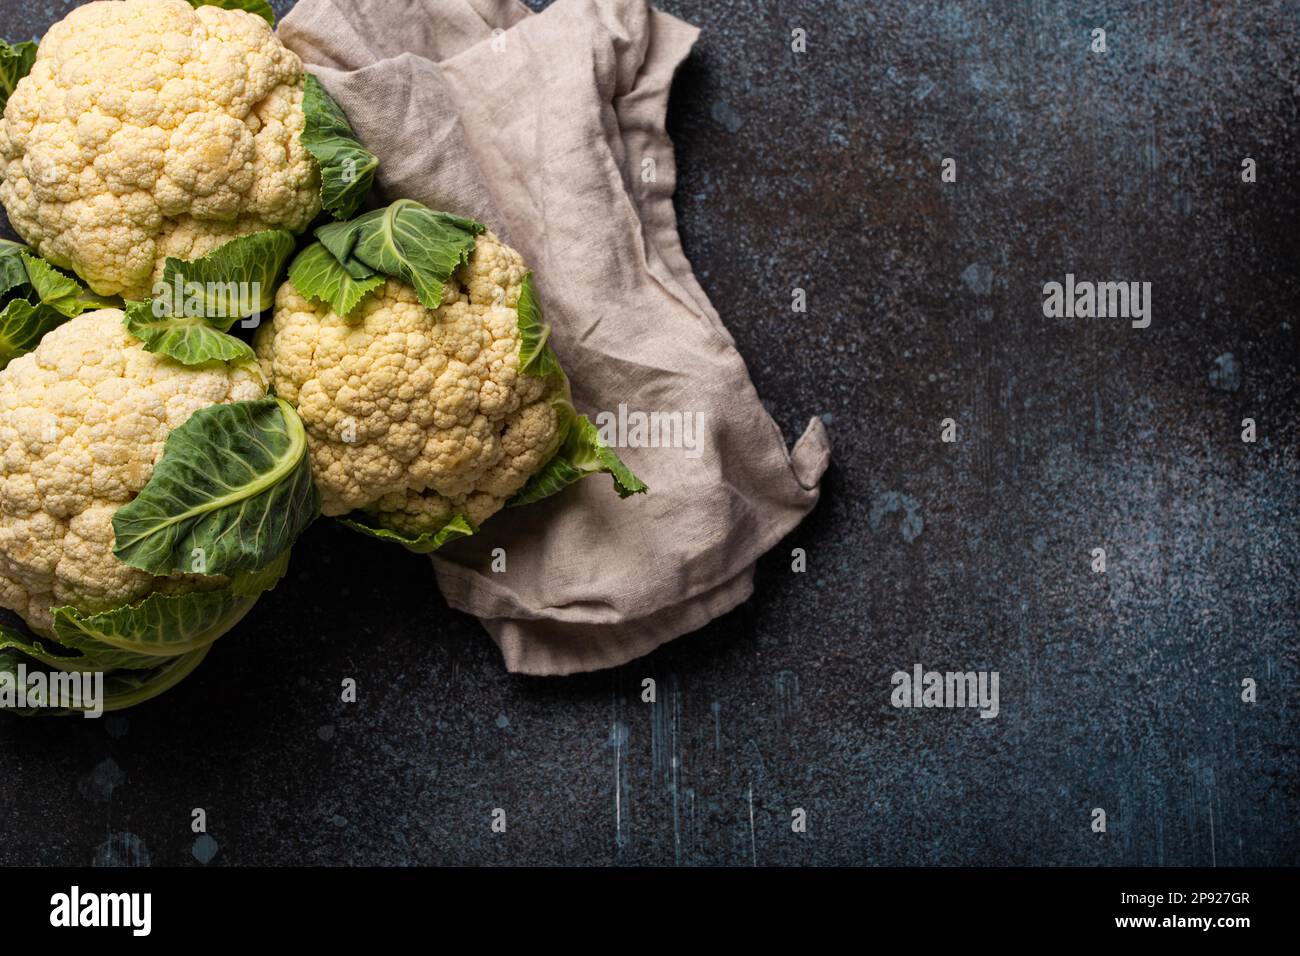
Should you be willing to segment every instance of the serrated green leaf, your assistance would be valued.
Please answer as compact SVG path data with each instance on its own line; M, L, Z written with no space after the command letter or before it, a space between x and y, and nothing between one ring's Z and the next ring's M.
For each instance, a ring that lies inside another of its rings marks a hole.
M275 26L275 14L268 0L187 0L192 7L213 6L229 10L239 10L253 14L264 19L273 27Z
M2 112L20 80L30 72L37 53L37 44L31 40L11 45L0 39L0 112Z
M72 640L56 643L37 637L29 637L18 630L0 625L0 650L9 649L17 650L47 666L66 671L91 671L112 669L118 667L139 667L151 668L159 664L159 658L124 652L84 636L74 636Z
M43 260L23 251L21 258L26 268L31 286L39 302L57 310L66 317L72 317L81 313L84 309L77 301L83 290L80 283L56 269Z
M305 430L294 409L281 399L269 398L205 407L169 435L151 478L135 499L117 510L112 518L115 534L114 554L126 564L161 576L176 571L231 575L264 570L290 548L299 534L319 513L321 498L312 480Z
M255 353L246 342L211 326L205 319L196 317L155 316L153 310L156 300L128 303L123 323L131 334L143 343L146 351L165 354L186 365L195 365L213 361L256 361Z
M399 544L417 554L427 554L436 551L449 542L475 534L477 530L471 521L464 515L453 516L439 529L414 535L385 528L372 523L373 519L362 513L355 513L337 520L351 529L386 542Z
M17 298L10 301L0 313L0 369L5 368L13 359L34 349L44 335L67 320L65 316L49 306L32 304L26 300Z
M48 666L66 671L84 671L106 670L120 667L151 668L158 665L160 656L139 654L120 650L81 634L60 634L59 644L36 637L29 638L20 631L0 626L0 650L7 648L18 650ZM63 607L62 611L72 611Z
M551 328L544 322L542 310L532 283L532 273L528 272L524 276L517 305L517 324L520 335L519 369L523 372L537 377L563 373L559 362L549 344Z
M95 670L93 662L87 662L83 655L62 648L52 642L47 643L38 637L30 637L17 628L0 622L0 652L11 650L17 651L48 666L64 670Z
M31 251L23 244L0 238L0 301L14 290L25 289L29 286L28 274L21 255Z
M30 286L39 303L54 309L64 316L70 318L91 310L115 306L116 301L93 294L74 278L51 265L47 261L23 251L20 256L27 273Z
M482 225L472 220L432 210L413 200L402 199L349 222L326 224L315 231L319 240L354 278L363 279L377 273L403 280L414 288L421 303L433 310L440 305L445 284L456 268L467 262L475 246L475 237L486 230Z
M161 284L165 311L172 316L204 319L216 329L225 332L237 321L270 309L273 303L278 278L295 245L295 236L284 230L266 230L232 239L201 258L188 261L170 257L166 259Z
M301 295L328 305L337 315L346 318L366 296L381 286L386 281L383 276L374 274L366 278L353 278L323 244L316 242L304 249L290 265L288 277L293 286Z
M554 403L565 437L558 451L542 469L531 477L525 487L507 503L508 507L523 506L551 496L589 475L603 473L610 474L620 498L648 491L648 487L636 476L600 438L598 431L586 416L578 416L569 401L557 399Z
M370 190L378 165L378 158L360 143L344 112L328 94L315 76L307 72L304 76L303 110L305 122L299 141L317 161L320 170L322 206L336 219L343 220L353 216Z
M173 657L192 652L211 643L229 631L254 605L257 597L238 594L228 587L219 590L170 593L154 592L137 603L94 614L83 614L72 607L57 607L52 609L56 637L60 644L79 651L106 667L145 669L156 666L159 657Z

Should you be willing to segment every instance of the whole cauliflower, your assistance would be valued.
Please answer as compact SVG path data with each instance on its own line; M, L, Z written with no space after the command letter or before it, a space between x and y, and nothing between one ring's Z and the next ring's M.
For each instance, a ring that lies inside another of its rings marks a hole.
M298 139L304 128L304 76L300 59L280 43L265 20L246 12L210 6L193 7L185 0L99 0L73 10L44 36L29 74L15 87L0 121L0 198L16 231L45 258L58 266L75 269L97 293L142 300L161 273L166 256L194 260L234 237L276 227L299 233L320 212L320 168Z
M155 576L122 563L114 554L113 513L134 498L149 481L169 433L204 406L262 398L267 388L256 366L217 364L189 367L148 351L124 328L122 311L107 309L84 314L47 333L35 350L12 361L0 377L0 604L20 614L35 633L53 637L52 606L71 605L88 614L131 603L157 590L216 588L225 584L223 578L194 575Z
M489 233L479 236L470 257L447 280L437 309L424 307L411 286L389 276L346 320L325 305L305 297L288 281L278 291L273 320L258 330L255 350L278 395L296 406L307 430L313 471L326 516L363 510L382 527L413 535L436 530L458 514L477 524L494 514L551 458L563 436L554 400L570 398L564 375L532 376L519 371L520 335L516 308L527 271L518 253Z

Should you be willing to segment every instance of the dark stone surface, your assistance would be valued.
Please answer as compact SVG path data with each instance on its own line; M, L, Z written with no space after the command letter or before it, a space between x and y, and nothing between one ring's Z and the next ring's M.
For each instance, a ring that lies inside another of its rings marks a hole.
M1168 2L1039 3L1034 16L1006 4L682 2L666 5L705 30L675 89L670 125L680 164L678 206L686 250L728 323L775 418L792 437L811 413L828 416L837 453L819 510L760 565L756 598L717 623L621 670L554 681L509 677L477 623L446 608L425 562L321 522L308 533L289 577L182 687L135 711L101 721L0 719L0 863L631 863L1293 864L1300 861L1296 686L1300 508L1297 504L1297 90L1300 32L1294 5L1270 1L1211 7ZM913 665L1001 673L1000 715L890 707L890 674ZM1084 279L1152 282L1153 322L1145 331L1118 319L1044 319L1042 285L1070 272ZM0 0L5 36L37 36L65 5ZM211 837L195 842L191 808L206 807ZM360 703L339 703L342 677L358 679ZM1106 55L1089 52L1089 30L1108 30ZM507 834L489 832L491 808L507 809ZM790 573L793 547L807 549L808 573ZM942 158L958 160L958 182L940 183ZM1090 832L1091 808L1107 810L1108 833ZM808 290L807 314L789 309L794 286ZM1258 421L1258 443L1239 440L1243 417ZM644 677L658 680L658 703L640 702ZM1242 678L1258 681L1258 703L1240 701ZM1244 156L1258 161L1258 183L1241 183ZM952 417L960 440L940 443L940 420ZM807 53L790 52L794 27L808 30ZM794 807L808 810L808 833L791 832ZM1107 550L1106 574L1089 570L1093 547Z

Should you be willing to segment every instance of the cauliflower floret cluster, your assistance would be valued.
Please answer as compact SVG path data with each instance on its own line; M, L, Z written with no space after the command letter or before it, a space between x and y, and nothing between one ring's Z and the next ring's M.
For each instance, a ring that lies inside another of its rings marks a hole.
M192 8L186 0L100 0L74 10L45 34L29 75L16 87L0 120L0 198L17 233L54 265L75 269L98 294L146 298L168 255L190 260L204 255L231 238L269 228L302 231L320 210L318 165L298 140L304 128L302 63L280 43L265 20L242 11L206 6Z
M0 604L19 613L35 632L52 636L51 607L67 604L91 613L139 600L151 592L182 586L190 590L222 586L223 579L197 576L157 577L125 565L114 556L113 513L134 498L150 479L169 433L206 405L262 398L267 390L257 367L216 364L188 368L162 355L150 353L122 326L123 312L111 309L86 313L49 332L34 351L12 361L0 376Z
M273 320L258 331L255 350L278 395L296 406L308 433L310 456L325 515L342 515L358 509L374 517L381 526L411 534L436 530L457 514L479 524L500 509L551 457L563 435L551 400L569 393L563 377L526 375L519 370L520 336L516 309L526 271L520 256L490 233L480 236L467 262L452 274L436 311L423 306L410 286L389 278L347 319L299 293L289 281L279 288Z

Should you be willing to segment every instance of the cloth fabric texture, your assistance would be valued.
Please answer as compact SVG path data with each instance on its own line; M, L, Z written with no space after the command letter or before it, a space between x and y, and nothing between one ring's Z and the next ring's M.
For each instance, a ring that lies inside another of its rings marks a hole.
M620 501L607 475L588 478L541 504L504 511L486 522L479 533L432 556L439 585L449 605L478 617L515 673L554 675L599 669L630 661L734 608L752 593L755 561L792 530L816 503L831 447L821 419L813 418L792 452L760 401L733 339L698 283L680 245L673 204L675 156L664 126L672 78L697 38L697 29L638 0L558 0L538 15L512 0L302 0L279 26L279 34L342 106L360 138L380 159L379 186L387 199L406 198L481 221L520 252L532 271L557 354L572 383L576 407L595 421L598 412L680 413L701 428L691 448L618 447L619 455L651 491ZM497 548L504 548L506 572L491 570Z

